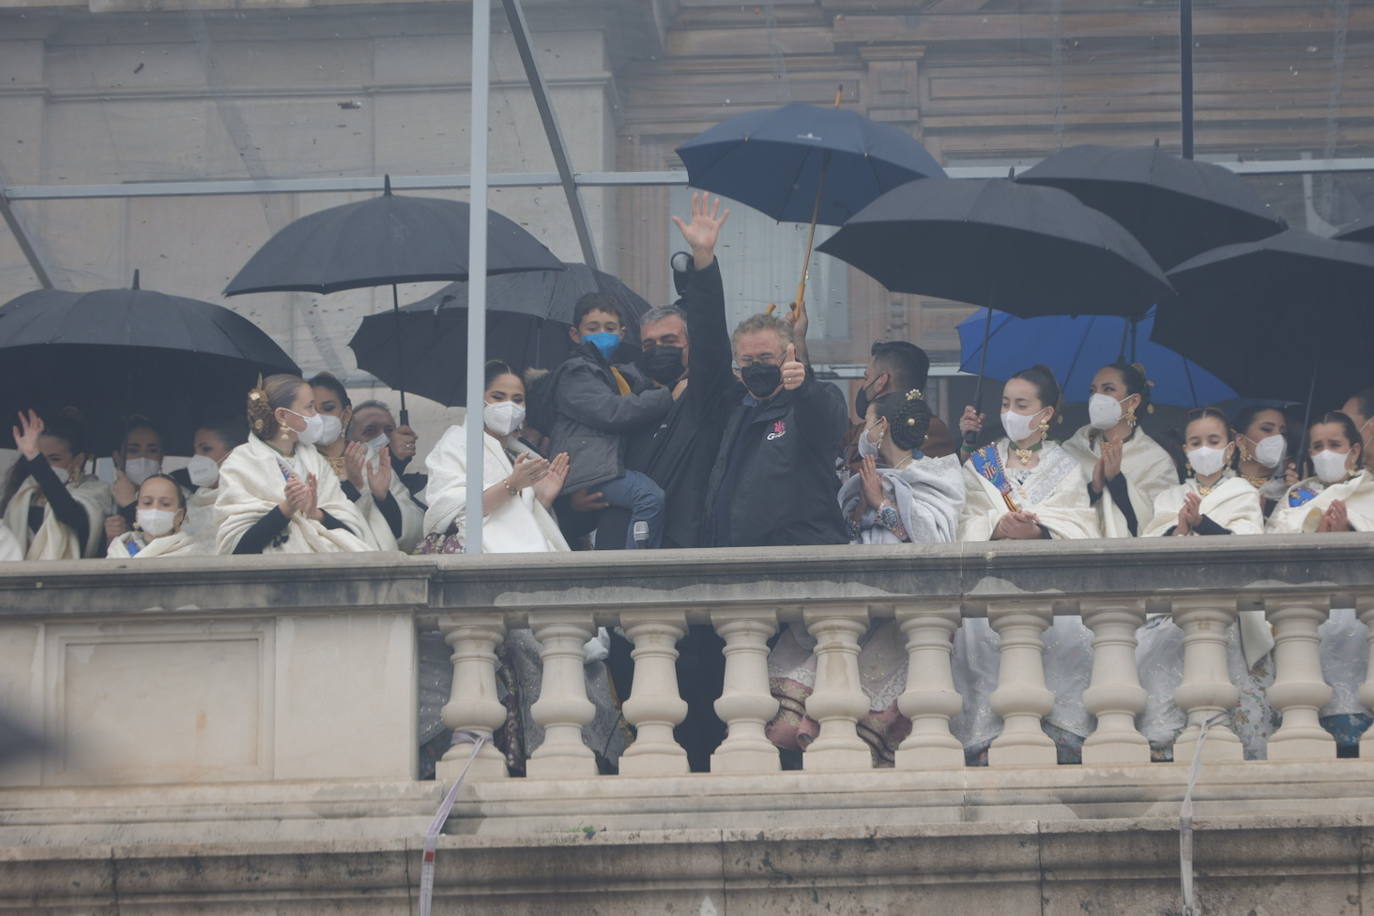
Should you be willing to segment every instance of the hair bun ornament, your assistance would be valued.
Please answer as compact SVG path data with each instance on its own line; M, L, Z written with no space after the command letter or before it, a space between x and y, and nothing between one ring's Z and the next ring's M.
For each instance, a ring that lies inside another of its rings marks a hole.
M912 427L916 426L917 422L915 418L909 418L905 421L907 426Z
M81 410L74 405L68 405L60 409L59 415L69 420L84 424L85 418Z
M906 393L905 397L907 401L919 400L923 400L924 398L922 390L918 388L914 388Z

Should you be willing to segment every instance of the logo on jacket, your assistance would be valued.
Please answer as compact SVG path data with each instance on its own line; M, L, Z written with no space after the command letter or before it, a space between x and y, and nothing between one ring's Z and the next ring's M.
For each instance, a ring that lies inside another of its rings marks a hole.
M786 435L787 429L785 421L779 420L774 423L771 430L766 437L767 442L778 439Z

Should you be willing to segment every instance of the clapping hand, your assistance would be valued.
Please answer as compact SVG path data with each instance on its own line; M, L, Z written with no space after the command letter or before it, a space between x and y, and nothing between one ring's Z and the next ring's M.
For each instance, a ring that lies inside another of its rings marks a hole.
M1186 493L1184 503L1179 512L1177 525L1174 534L1179 535L1186 535L1195 533L1201 521L1200 507L1201 497L1196 493Z
M1353 530L1349 522L1348 512L1344 501L1338 499L1333 501L1323 513L1317 529L1318 532L1343 532Z
M548 509L562 491L570 466L570 459L567 453L559 453L548 465L548 469L544 477L534 484L534 496Z
M310 487L296 475L292 474L285 480L284 499L278 506L282 513L289 518L298 512L304 513L311 506L311 498Z
M348 442L345 447L343 456L345 468L345 474L348 480L360 492L366 484L367 466L367 448L363 443L355 442Z
M389 448L384 446L377 453L377 466L375 471L370 464L366 465L367 480L375 501L380 502L387 497L392 477L392 469Z
M881 507L884 497L884 493L881 476L878 471L875 456L868 455L861 458L858 469L861 481L862 492L866 503L870 508L877 510Z
M549 462L541 457L528 453L522 453L517 457L512 472L507 479L510 486L517 491L522 490L536 483L545 477L549 469Z

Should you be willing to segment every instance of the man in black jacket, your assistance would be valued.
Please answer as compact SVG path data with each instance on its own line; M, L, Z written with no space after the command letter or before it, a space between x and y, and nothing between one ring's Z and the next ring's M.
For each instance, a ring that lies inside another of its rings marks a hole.
M835 544L849 541L837 500L838 481L833 468L847 429L847 409L839 389L817 380L809 366L798 360L792 323L761 313L743 321L733 333L733 348L742 386L737 388L707 489L703 543L712 546Z

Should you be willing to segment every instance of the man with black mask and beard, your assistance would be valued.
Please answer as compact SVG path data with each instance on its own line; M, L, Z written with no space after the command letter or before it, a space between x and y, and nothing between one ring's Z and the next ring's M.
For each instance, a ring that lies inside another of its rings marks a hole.
M804 342L794 340L792 323L765 313L742 321L733 334L733 349L741 385L737 387L707 491L703 540L709 546L799 545L848 543L848 536L837 500L838 482L833 469L846 432L847 411L839 389L816 379L809 365L797 359Z

